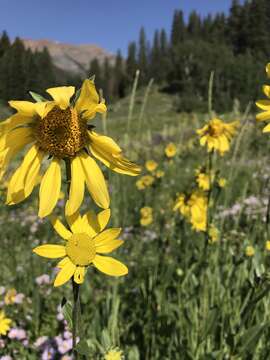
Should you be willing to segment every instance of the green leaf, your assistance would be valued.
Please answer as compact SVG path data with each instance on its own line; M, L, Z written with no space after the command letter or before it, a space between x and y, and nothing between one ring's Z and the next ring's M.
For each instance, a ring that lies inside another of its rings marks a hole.
M40 102L49 101L41 95L31 91L29 91L29 92L33 99L37 102Z
M213 308L209 310L208 315L205 321L205 326L203 339L206 339L207 336L211 334L214 334L216 326L218 325L218 321L219 309L216 307Z
M67 302L65 298L63 298L61 306L63 314L64 317L67 322L69 328L71 331L73 327L72 318L72 306L70 302Z
M91 351L86 340L81 340L76 346L75 348L76 350L79 354L87 356L90 355Z
M247 352L250 353L254 353L254 351L263 333L263 332L268 325L264 324L260 324L262 325L256 325L250 328L242 335L241 340L242 345L239 351L241 355L242 354Z

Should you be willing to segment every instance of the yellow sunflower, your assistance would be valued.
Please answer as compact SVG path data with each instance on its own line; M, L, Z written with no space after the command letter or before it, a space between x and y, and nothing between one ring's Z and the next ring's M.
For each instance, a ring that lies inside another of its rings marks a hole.
M201 146L207 146L208 152L213 150L217 150L222 155L229 150L231 141L236 132L237 127L239 126L239 122L235 121L230 123L226 123L221 120L217 118L214 118L207 123L203 128L197 130L197 133L200 137L200 142Z
M175 156L177 151L177 149L174 143L169 143L166 147L164 151L165 151L165 155L169 158L171 158Z
M104 230L110 218L110 209L105 209L96 216L91 210L81 217L78 212L70 217L66 216L67 221L71 230L68 230L58 218L52 216L52 224L57 233L66 241L65 245L46 244L37 247L32 251L42 257L51 258L64 258L56 265L60 270L54 282L54 286L58 286L62 285L68 281L74 276L74 281L79 284L83 283L87 267L92 265L105 274L113 276L122 276L128 274L128 268L122 263L111 257L99 255L100 254L108 254L123 244L123 240L116 239L122 230L119 228L112 228Z
M5 313L3 312L5 311L0 311L0 335L6 335L10 328L10 327L12 320L6 317Z
M150 207L147 206L140 209L141 218L140 219L140 223L142 226L146 226L150 225L153 221L153 209Z
M146 169L150 172L154 172L157 169L158 165L156 161L152 160L147 160L149 161L146 161L145 165Z
M103 100L100 100L92 80L87 79L83 83L79 96L75 96L75 88L71 86L51 88L46 90L51 96L53 100L34 103L27 101L9 101L10 106L17 110L17 113L0 124L0 162L1 166L0 179L4 174L9 163L15 155L27 145L30 145L21 164L8 181L7 205L18 204L31 194L41 173L41 165L44 160L49 165L42 177L39 194L40 199L39 206L39 216L44 217L50 214L58 201L61 189L61 160L69 161L71 168L71 179L69 197L66 207L67 215L73 214L79 209L84 197L85 184L97 206L105 209L109 207L109 196L106 184L102 173L94 158L100 161L111 169L119 173L135 176L139 174L140 168L123 157L121 149L111 138L96 133L87 122L95 117L96 113L106 113L106 106Z
M267 100L260 100L256 102L257 107L262 110L264 110L262 112L256 115L256 120L259 121L265 121L270 120L270 100L266 99ZM264 85L262 89L267 98L270 98L270 86L268 85ZM266 67L266 72L268 77L270 77L270 63L268 63ZM263 132L266 133L266 132L270 132L270 123L263 128Z

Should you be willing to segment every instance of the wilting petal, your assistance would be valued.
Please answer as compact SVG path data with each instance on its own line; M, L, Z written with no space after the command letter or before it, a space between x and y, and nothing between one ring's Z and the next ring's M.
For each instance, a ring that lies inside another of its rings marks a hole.
M90 236L94 237L95 236L105 228L110 218L110 209L106 209L98 213L98 215L97 215L92 211L87 212L83 217L83 219L86 223L87 228L87 232Z
M71 181L68 202L67 200L65 212L66 212L67 217L75 213L80 207L83 201L84 195L84 174L80 160L77 156L71 160Z
M108 275L113 276L122 276L127 274L128 273L128 269L124 264L117 260L113 258L105 256L96 255L93 261L94 266L100 271Z
M61 186L61 172L60 159L54 158L51 163L49 167L43 177L41 182L39 195L40 199L39 208L39 217L44 217L50 214L54 208L59 198Z
M81 162L87 187L93 199L98 206L105 209L109 207L110 201L108 191L102 171L100 169L96 163L94 159L93 159L85 153L81 153L79 157Z

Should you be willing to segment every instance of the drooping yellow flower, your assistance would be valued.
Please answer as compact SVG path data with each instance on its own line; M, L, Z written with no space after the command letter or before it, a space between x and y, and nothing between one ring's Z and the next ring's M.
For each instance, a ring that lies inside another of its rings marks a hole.
M152 160L147 160L149 161L146 161L145 165L146 169L150 172L154 172L157 169L158 165L156 161Z
M35 103L27 101L9 101L10 106L17 110L17 113L0 124L0 162L1 166L0 177L4 174L10 162L19 151L30 145L21 164L9 180L7 199L7 205L18 204L31 194L41 173L41 165L44 161L49 166L42 177L39 194L39 216L44 217L50 214L58 201L61 189L61 160L68 160L71 165L71 180L69 198L66 207L67 214L72 215L79 209L84 197L85 184L97 206L105 209L109 207L109 196L104 177L94 158L100 161L112 170L123 174L138 175L140 168L123 157L120 147L111 138L96 133L87 122L95 117L96 113L106 113L106 106L103 100L100 100L92 80L87 79L83 83L78 99L73 101L75 90L74 86L66 86L47 89L53 100Z
M122 276L128 273L127 267L119 261L111 257L99 255L100 254L108 254L123 244L122 240L117 239L121 231L121 228L112 228L104 230L110 218L110 209L105 209L96 216L91 210L81 217L79 213L66 217L68 223L71 230L70 232L58 218L52 218L52 223L57 233L66 241L65 245L46 244L37 247L32 251L41 256L48 258L64 258L56 265L60 270L54 282L54 286L58 286L62 285L68 281L74 276L74 281L79 284L83 283L87 267L92 265L105 274L113 276Z
M245 250L245 254L247 257L251 257L254 256L255 252L255 250L253 246L250 245L246 247Z
M12 288L13 289L9 289L6 293L4 299L5 304L8 305L14 304L15 302L16 297L17 293L16 289Z
M178 197L173 210L175 211L177 210L191 223L193 228L197 231L206 231L207 221L207 198L206 194L200 191L195 190L189 195L184 194L180 194Z
M153 209L150 207L147 206L140 209L141 218L140 219L140 223L142 226L146 226L150 225L153 221Z
M214 118L207 123L203 128L197 130L197 133L200 137L200 142L201 146L207 146L208 152L213 151L211 150L216 150L222 155L229 150L231 141L236 132L239 122L235 121L230 123L226 123L221 120L217 118Z
M177 151L177 149L174 143L169 143L166 147L164 151L165 151L165 155L169 158L171 158L175 156Z
M105 355L104 360L122 360L123 358L123 352L120 350L116 348L117 349L112 349L108 351Z
M4 337L7 333L9 331L12 320L6 317L6 316L4 312L5 311L0 311L0 335L4 335Z
M136 181L136 186L138 189L139 190L143 190L148 187L152 185L154 182L155 178L151 175L145 175L141 177L141 178Z
M270 241L268 241L270 240L266 241L265 245L265 249L268 251L270 251Z

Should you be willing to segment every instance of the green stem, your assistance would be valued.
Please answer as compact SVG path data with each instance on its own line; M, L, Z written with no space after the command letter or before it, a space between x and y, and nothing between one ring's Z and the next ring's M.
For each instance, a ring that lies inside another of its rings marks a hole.
M74 356L74 360L78 359L78 354L76 350L75 349L77 341L76 341L78 333L78 323L80 315L80 297L79 295L80 285L75 282L73 277L72 279L73 297L72 322L72 351ZM71 159L67 158L63 160L65 160L66 170L67 193L67 197L69 197L70 188L71 180L71 165L70 160Z
M205 250L207 246L209 239L209 234L210 216L210 204L212 192L212 179L213 161L213 152L212 150L209 154L208 165L209 184L209 189L207 199L207 212L206 217L207 215L206 223L205 242Z
M78 359L78 354L76 350L75 349L76 345L76 341L78 333L78 322L80 311L80 298L79 293L80 289L80 285L75 282L73 278L72 280L73 292L73 301L72 320L72 346L74 358L75 360Z

